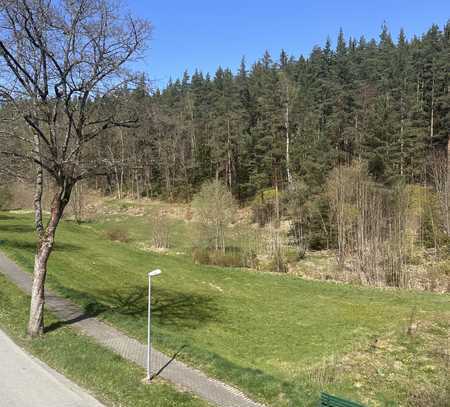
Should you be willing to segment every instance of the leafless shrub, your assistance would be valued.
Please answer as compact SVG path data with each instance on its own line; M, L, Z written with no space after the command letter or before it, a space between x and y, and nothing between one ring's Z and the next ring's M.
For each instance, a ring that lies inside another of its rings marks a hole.
M418 324L416 320L417 312L417 308L415 305L411 311L410 316L408 320L408 324L406 332L407 332L407 335L411 336L415 334L416 333Z
M446 234L450 236L450 190L449 167L448 163L447 152L436 151L431 156L429 167L430 167L431 182L438 198L441 222Z
M253 222L257 223L260 227L264 227L272 219L275 206L272 200L256 200L252 206L252 218Z
M332 173L327 184L327 195L330 203L331 215L336 230L337 248L337 261L347 280L352 280L356 277L361 283L369 285L385 285L399 287L408 287L410 283L410 277L407 266L409 259L413 256L414 246L420 226L419 215L423 209L417 198L418 193L413 187L401 184L390 190L386 190L372 181L368 174L366 166L360 163L356 163L351 166L338 167Z
M309 188L305 183L299 180L295 180L290 184L288 189L284 192L283 197L288 215L291 219L289 234L289 244L296 247L299 260L305 257L309 244L309 240L305 233L305 227L311 220L311 214L315 209L311 201L308 201Z
M319 363L307 368L305 372L306 381L313 384L318 385L323 388L325 386L333 383L341 376L342 372L342 368L339 362L337 357L333 354L331 357L324 359Z
M192 250L192 258L196 264L203 264L219 266L224 267L251 267L252 263L248 263L248 256L243 256L239 249L232 250L228 250L225 252L218 250L197 247Z
M168 217L163 214L160 210L156 215L152 217L151 222L152 232L151 230L152 240L151 238L153 247L160 249L164 249L169 248L170 226Z
M260 234L265 244L264 252L269 260L266 268L270 271L284 273L288 271L287 256L287 247L288 249L287 240L285 234L276 223L276 221L271 221L265 228L264 234Z
M118 229L117 228L106 231L106 237L112 241L113 241L125 243L129 241L129 235L127 231L122 229Z
M256 269L259 267L258 255L264 250L264 245L260 228L254 228L247 224L243 224L236 228L235 232L239 235L235 237L238 241L240 253L241 260L245 267L248 267Z
M70 209L74 218L77 223L82 223L85 213L86 198L85 194L86 194L85 188L83 183L79 181L74 187L72 191L72 195L71 197L69 209Z
M446 382L442 381L441 385L435 386L417 387L417 386L410 389L406 403L407 407L448 407L450 398L450 385ZM447 375L447 381L449 378Z
M192 249L192 258L195 264L210 264L210 257L208 249L196 247Z

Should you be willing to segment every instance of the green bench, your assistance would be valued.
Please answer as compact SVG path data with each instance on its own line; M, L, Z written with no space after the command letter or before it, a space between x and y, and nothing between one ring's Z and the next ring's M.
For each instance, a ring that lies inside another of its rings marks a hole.
M360 404L333 396L326 393L322 392L320 396L320 400L319 407L365 407Z

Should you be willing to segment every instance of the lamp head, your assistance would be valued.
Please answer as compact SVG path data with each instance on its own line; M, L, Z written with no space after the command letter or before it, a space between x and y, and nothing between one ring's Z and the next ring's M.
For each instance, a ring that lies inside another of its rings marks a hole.
M153 277L158 275L161 274L161 270L157 269L155 270L154 270L148 273L149 278L150 277Z

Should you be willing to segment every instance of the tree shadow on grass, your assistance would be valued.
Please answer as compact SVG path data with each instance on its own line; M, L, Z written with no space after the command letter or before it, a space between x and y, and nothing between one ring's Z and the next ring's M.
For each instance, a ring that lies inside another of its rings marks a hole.
M8 246L12 248L26 251L30 252L35 252L36 250L37 242L33 241L28 241L9 239L0 239L0 247ZM68 243L59 242L55 242L53 252L72 252L81 250L79 246ZM1 227L0 230L1 233Z
M216 319L219 310L214 297L201 294L170 290L158 287L152 287L152 303L151 307L152 317L158 325L162 326L167 325L189 328L194 328L201 324ZM102 292L101 296L106 299L108 303L112 304L111 308L111 312L138 317L146 317L147 313L148 291L147 287L139 287L135 286L112 291L108 293Z
M79 302L84 303L82 314L70 320L56 322L47 327L46 332L52 331L62 326L69 325L102 314L109 314L110 316L129 317L134 320L143 320L146 324L148 294L147 287L130 286L112 290L99 290L95 296L71 289L62 287L58 290L65 296ZM152 291L152 319L157 325L164 326L168 325L183 328L195 329L208 322L218 319L219 308L214 298L206 295L174 291L155 287Z
M11 220L15 220L18 218L14 216L7 214L9 215L4 214L0 214L0 221L6 220L11 221Z
M69 326L82 321L90 318L94 318L105 311L101 308L89 307L89 303L80 314L72 318L65 320L59 320L50 324L50 325L44 327L44 333L48 333L56 330L60 328L65 326Z
M35 231L34 227L30 225L12 224L0 224L0 232L15 233L28 233L33 232ZM0 216L0 220L2 220L1 218Z

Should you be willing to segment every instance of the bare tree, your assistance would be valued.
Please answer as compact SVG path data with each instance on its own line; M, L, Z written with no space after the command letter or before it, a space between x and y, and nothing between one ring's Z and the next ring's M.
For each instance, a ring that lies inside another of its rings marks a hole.
M154 248L161 249L165 249L169 248L170 230L170 226L168 216L162 209L152 216L151 220L152 232L152 244Z
M339 264L345 271L345 278L357 278L361 283L369 285L386 285L400 287L408 287L411 282L411 274L407 264L413 256L420 226L420 219L423 209L420 197L422 193L421 188L416 188L400 183L388 190L372 180L367 171L367 166L359 161L349 166L342 166L334 169L327 184L327 191L331 212L331 218L335 222L337 246L337 259Z
M192 205L203 232L209 239L213 241L215 250L225 252L226 248L225 234L227 226L234 221L237 208L236 203L230 191L228 190L226 185L217 180L213 180L203 184L200 191L193 198Z
M135 119L117 120L117 113L121 107L114 92L133 79L127 69L128 63L143 55L151 27L147 21L133 18L114 1L104 0L0 0L0 101L14 111L14 118L26 123L28 132L20 133L13 130L0 133L2 137L16 140L16 148L0 148L0 155L33 162L36 166L35 221L38 240L35 260L28 332L31 337L43 333L44 287L48 260L53 248L57 226L69 201L74 186L78 181L102 172L102 162L97 159L92 160L88 147L93 140L111 128L134 125ZM45 170L56 186L52 200L50 219L44 226L42 216L42 175Z
M295 102L296 97L298 90L295 84L288 76L286 72L283 69L280 73L280 91L284 109L283 116L284 114L284 124L283 122L285 133L285 151L286 169L286 173L288 185L292 185L293 179L291 169L290 151L291 145L291 136L290 131L291 123L292 119L290 118L292 109Z
M431 176L432 184L436 192L438 199L441 218L446 234L450 236L450 188L449 169L447 152L440 152L438 151L433 153L430 160Z

